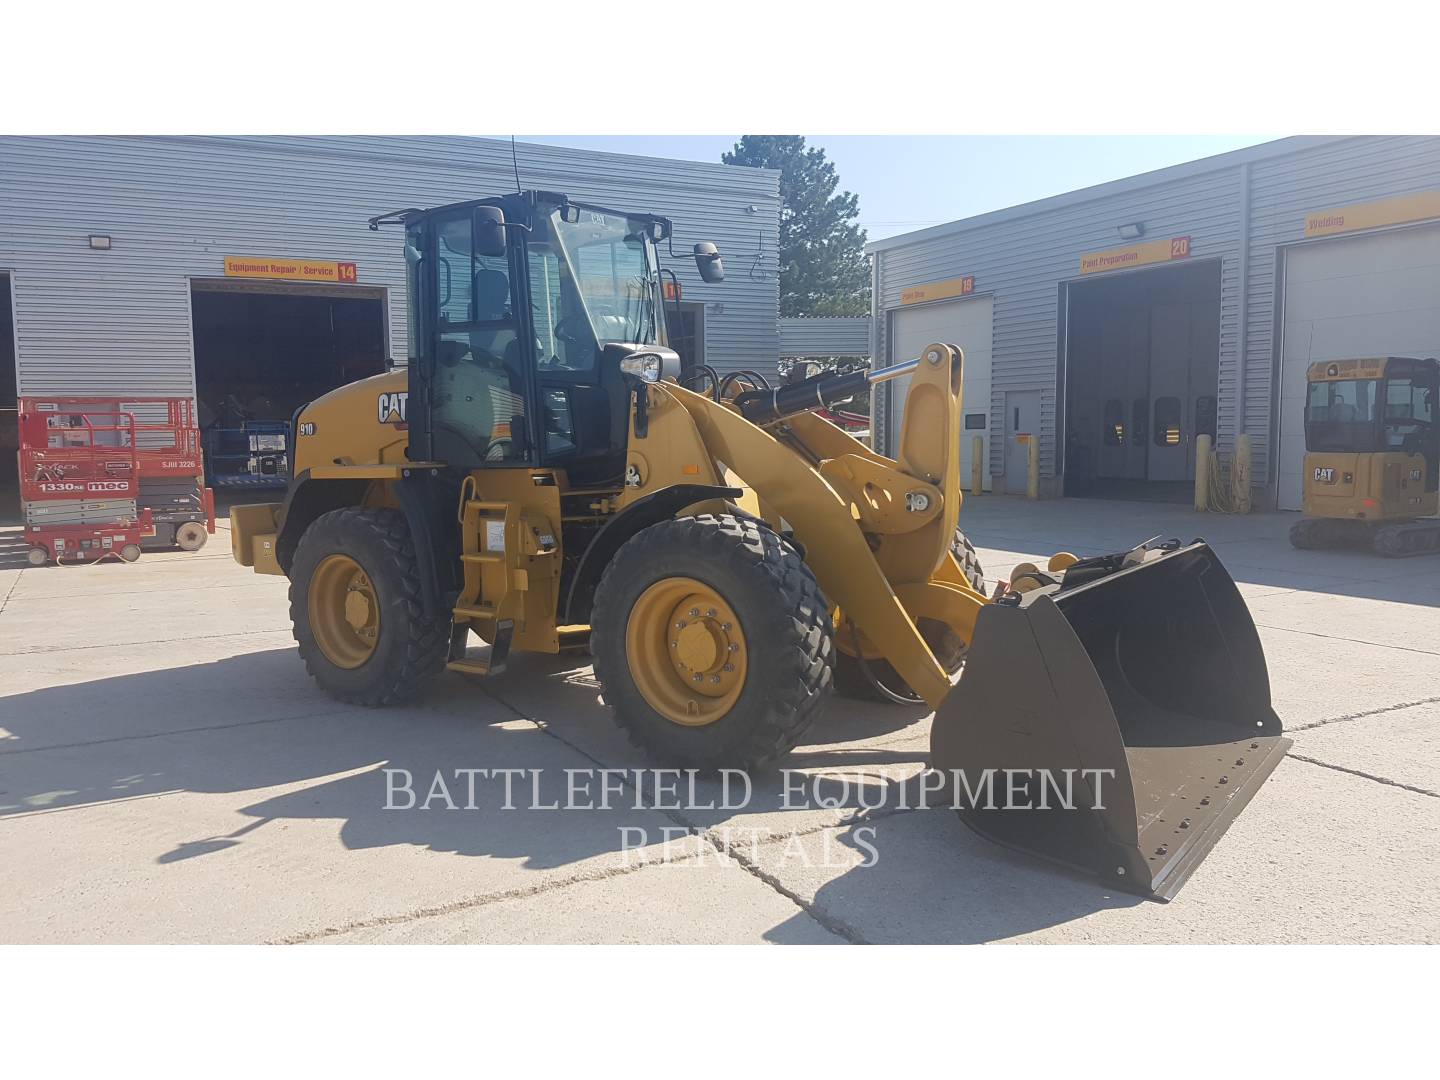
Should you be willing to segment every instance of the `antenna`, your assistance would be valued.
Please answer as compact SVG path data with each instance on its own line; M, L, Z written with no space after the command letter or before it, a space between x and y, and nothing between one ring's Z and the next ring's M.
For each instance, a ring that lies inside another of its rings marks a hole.
M514 135L511 135L512 162L514 169L517 193L521 192L522 188L518 166L518 158L516 150L516 140Z

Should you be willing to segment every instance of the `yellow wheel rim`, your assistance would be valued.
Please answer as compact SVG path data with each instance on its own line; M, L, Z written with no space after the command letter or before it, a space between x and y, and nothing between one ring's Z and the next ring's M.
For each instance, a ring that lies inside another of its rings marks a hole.
M332 554L321 561L312 576L308 597L308 615L313 636L326 658L337 667L348 669L358 668L369 660L377 645L380 626L380 610L374 587L364 569L348 555Z
M657 712L678 725L696 727L711 724L728 714L744 688L747 668L747 648L744 634L735 612L715 589L693 578L675 577L656 582L644 591L633 606L627 622L626 647L631 677L647 702Z

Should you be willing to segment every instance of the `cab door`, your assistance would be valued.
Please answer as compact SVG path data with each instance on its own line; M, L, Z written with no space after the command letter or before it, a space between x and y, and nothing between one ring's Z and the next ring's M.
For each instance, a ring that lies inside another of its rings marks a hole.
M429 326L429 354L420 366L427 414L424 418L430 456L461 469L526 466L533 463L530 354L523 339L525 291L514 270L517 259L523 258L523 245L511 243L506 257L478 255L473 211L463 210L432 217L428 234L424 299Z

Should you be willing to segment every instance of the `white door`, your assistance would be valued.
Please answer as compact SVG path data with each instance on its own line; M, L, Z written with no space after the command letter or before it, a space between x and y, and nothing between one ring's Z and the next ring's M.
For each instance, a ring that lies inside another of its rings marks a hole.
M1306 369L1311 361L1387 356L1440 357L1440 226L1426 226L1370 235L1334 239L1290 249L1286 254L1283 340L1281 369L1278 502L1281 509L1302 509L1304 437L1303 420Z
M889 363L893 364L918 357L926 345L936 342L958 345L964 352L960 481L963 488L969 491L973 436L982 436L982 469L985 491L992 489L988 465L991 364L993 329L993 299L983 296L923 305L894 311L891 327ZM892 450L897 444L904 399L910 382L908 376L892 383L889 437Z
M1036 390L1026 391L1010 391L1005 393L1004 434L1005 490L1007 494L1026 494L1028 489L1030 443L1040 438L1041 391Z

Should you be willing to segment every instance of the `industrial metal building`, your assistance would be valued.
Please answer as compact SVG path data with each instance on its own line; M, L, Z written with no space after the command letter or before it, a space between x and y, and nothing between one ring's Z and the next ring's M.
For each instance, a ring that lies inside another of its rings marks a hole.
M773 371L778 357L778 171L630 156L483 139L416 137L2 137L0 152L0 489L14 485L14 395L196 396L202 425L232 412L285 422L303 400L406 358L405 266L399 230L370 231L366 219L387 211L501 194L521 186L556 191L602 206L664 214L674 220L674 257L663 262L678 275L682 293L667 312L672 341L690 363ZM726 260L726 281L704 284L689 254L693 242L715 241Z
M1256 506L1300 509L1304 370L1314 360L1391 355L1440 356L1440 137L1301 137L1284 139L872 243L875 364L907 360L931 340L957 342L966 355L962 476L969 477L972 436L982 435L988 489L1024 492L1029 438L1038 438L1042 494L1185 499L1193 482L1195 435L1210 432L1224 458L1242 431L1251 437ZM876 394L877 445L890 445L899 416L899 391Z
M795 317L781 317L779 321L779 357L784 358L869 358L872 341L871 320L869 316L799 316Z

